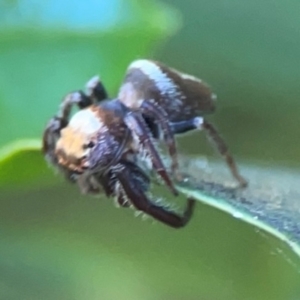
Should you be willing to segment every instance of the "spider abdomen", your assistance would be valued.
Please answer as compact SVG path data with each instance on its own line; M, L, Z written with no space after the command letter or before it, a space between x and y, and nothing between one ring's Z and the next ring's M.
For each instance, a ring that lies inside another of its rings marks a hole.
M163 108L170 122L181 121L185 119L214 112L216 95L212 93L211 89L202 80L187 74L181 73L175 69L169 68L162 64L154 61L146 60L137 60L130 64L127 70L124 81L119 93L119 98L128 108L137 109L141 106L143 101L148 101Z

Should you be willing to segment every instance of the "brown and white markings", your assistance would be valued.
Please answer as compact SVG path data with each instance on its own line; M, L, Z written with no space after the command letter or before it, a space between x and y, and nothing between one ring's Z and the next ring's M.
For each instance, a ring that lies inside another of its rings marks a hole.
M239 174L236 165L225 144L214 127L204 119L203 115L213 112L215 107L214 103L215 97L206 84L192 76L180 73L159 63L147 60L138 60L130 64L117 99L109 100L105 89L98 77L93 77L87 84L87 93L79 91L68 94L63 100L58 112L49 122L44 132L43 141L43 151L48 161L58 169L70 181L77 184L83 193L92 194L104 193L109 197L114 197L119 205L123 207L133 207L172 227L178 228L186 225L192 216L195 200L188 198L185 210L181 215L152 201L147 195L151 183L147 172L142 161L150 162L150 166L162 179L173 194L178 194L155 145L154 140L162 140L167 144L172 161L172 171L178 175L178 162L176 144L174 135L197 129L203 129L214 143L218 151L224 156L233 176L237 179L241 186L245 186L246 182ZM75 104L80 110L71 117L71 110Z

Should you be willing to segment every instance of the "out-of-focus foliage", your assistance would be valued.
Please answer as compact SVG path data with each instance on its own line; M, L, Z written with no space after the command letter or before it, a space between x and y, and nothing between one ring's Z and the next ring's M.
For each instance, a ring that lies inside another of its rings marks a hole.
M0 28L1 45L0 50L0 77L1 81L0 100L0 112L1 122L6 125L0 127L0 145L19 138L39 138L47 121L56 111L60 100L66 93L75 89L83 88L86 81L96 74L100 74L111 94L115 93L129 62L137 58L147 56L162 38L174 31L175 25L172 11L163 6L151 1L144 1L141 5L136 1L125 1L121 0L107 1L75 1L43 1L23 0L5 8L6 1L1 0L3 10L1 11Z
M99 73L113 97L126 67L131 60L142 57L153 57L153 51L179 24L178 13L156 1L119 0L107 1L46 1L22 0L16 1L0 0L0 115L1 119L0 144L4 146L0 152L0 211L1 229L0 252L0 299L223 299L267 299L282 300L299 298L299 259L284 244L261 231L217 210L199 203L193 221L184 230L176 231L159 224L134 218L132 210L116 209L106 198L80 197L77 187L66 184L47 167L39 151L41 134L48 119L54 114L63 95L72 90L81 88L90 77ZM296 15L297 2L290 1L283 7L279 0L271 3L276 11L270 9L271 1L261 2L217 1L177 0L184 17L184 30L160 53L165 62L200 76L212 84L219 95L221 110L217 122L235 153L245 156L268 159L280 158L294 161L299 143L291 144L296 132L296 91L297 63L293 64L299 52L294 30L300 29L300 22ZM180 144L182 152L199 154L199 149L207 151L200 142L196 142L196 133L192 139L184 138ZM161 191L168 201L183 203L184 199L172 199ZM283 123L277 128L280 117Z
M164 61L185 71L191 72L209 83L218 96L218 110L215 118L219 127L225 136L234 153L244 157L267 161L271 163L300 167L300 143L299 134L300 122L299 113L300 109L299 92L300 64L299 56L300 50L300 41L298 34L300 27L300 19L298 15L300 4L299 0L263 0L246 1L232 0L197 0L164 0L166 2L177 6L183 14L184 24L181 31L170 41L160 56ZM202 141L187 137L182 142L189 153L197 154Z

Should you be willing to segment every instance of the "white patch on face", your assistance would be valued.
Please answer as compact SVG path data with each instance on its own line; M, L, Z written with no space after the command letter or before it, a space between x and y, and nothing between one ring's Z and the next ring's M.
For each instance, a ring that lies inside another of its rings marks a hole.
M96 116L94 112L89 109L83 109L76 113L71 119L68 125L68 127L72 128L74 131L78 131L83 133L89 136L94 134L98 131L99 131L103 124L100 119Z
M154 82L157 88L160 92L162 95L167 96L170 100L171 98L173 103L169 103L172 105L176 105L177 103L180 108L181 100L183 96L177 88L177 87L171 79L164 73L162 71L158 65L157 65L153 62L146 60L137 60L130 64L129 69L135 68L141 70L148 78Z

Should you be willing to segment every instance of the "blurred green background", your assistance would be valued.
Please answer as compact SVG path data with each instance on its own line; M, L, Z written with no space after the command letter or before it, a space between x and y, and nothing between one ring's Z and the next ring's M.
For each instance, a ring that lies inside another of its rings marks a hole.
M170 65L207 81L218 95L218 113L211 118L219 128L239 161L255 161L259 164L299 167L299 96L300 3L295 0L238 1L234 0L168 0L163 1L113 0L64 1L0 0L0 146L25 138L39 138L48 119L55 113L60 100L67 92L83 87L86 81L95 74L100 74L112 95L116 94L126 67L134 59L145 57L161 60ZM76 187L70 186L48 169L41 156L34 151L7 158L0 169L1 202L0 217L0 299L217 299L256 299L293 300L300 299L300 261L285 245L244 223L212 208L198 204L194 220L185 228L177 231L149 220L142 221L141 217L133 217L132 211L116 209L110 200L81 196ZM179 139L180 152L217 159L203 136L195 134Z

